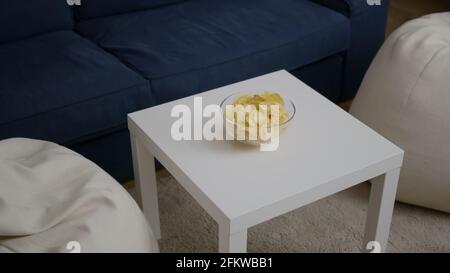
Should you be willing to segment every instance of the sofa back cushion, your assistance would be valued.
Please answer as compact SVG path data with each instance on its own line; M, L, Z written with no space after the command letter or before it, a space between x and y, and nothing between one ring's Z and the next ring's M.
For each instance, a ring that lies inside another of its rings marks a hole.
M76 7L76 15L79 20L85 20L100 17L130 12L154 8L179 2L187 0L82 0L81 5Z
M61 30L70 29L73 27L73 16L71 7L68 5L66 0L0 0L0 43L17 40L44 33Z

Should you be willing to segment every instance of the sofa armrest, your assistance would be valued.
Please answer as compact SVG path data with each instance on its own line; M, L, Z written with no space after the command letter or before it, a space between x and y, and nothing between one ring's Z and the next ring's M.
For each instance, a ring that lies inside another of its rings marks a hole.
M354 97L360 86L363 78L374 57L383 43L385 38L386 25L389 6L389 0L309 0L336 11L346 16L350 19L351 30L350 31L350 43L348 51L345 54L345 64L341 100L349 99Z

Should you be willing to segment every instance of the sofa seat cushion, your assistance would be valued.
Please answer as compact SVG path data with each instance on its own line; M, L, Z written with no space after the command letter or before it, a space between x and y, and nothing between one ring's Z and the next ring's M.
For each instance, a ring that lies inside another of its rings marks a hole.
M71 31L55 32L25 40L0 45L0 104L0 139L17 136L44 139L66 144L87 136L125 126L127 113L152 105L153 103L148 81L128 68L111 55L76 33Z
M76 27L82 34L94 41L150 80L155 98L161 103L248 78L281 69L294 69L346 50L348 45L349 31L349 21L345 16L308 0L262 0L258 1L248 0L233 1L225 0L194 0L153 10L144 11L81 22Z
M75 10L77 18L81 20L91 19L93 18L107 16L124 13L135 11L148 9L155 8L179 2L186 0L84 0L82 5L76 6Z

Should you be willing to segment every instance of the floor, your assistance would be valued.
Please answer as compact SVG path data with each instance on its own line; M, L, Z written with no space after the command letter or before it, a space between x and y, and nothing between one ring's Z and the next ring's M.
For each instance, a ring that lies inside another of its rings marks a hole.
M388 24L387 33L390 34L394 30L405 22L418 17L432 13L450 11L450 0L390 0L390 11L388 20Z
M276 253L294 252L333 253L358 253L361 249L370 187L367 182L336 194L253 227L248 230L248 252L253 253L271 252ZM158 176L158 196L159 202L162 238L159 242L161 253L180 253L217 252L218 244L218 227L216 223L182 187L165 171L159 171ZM412 252L417 253L435 253L450 252L450 214L440 212L408 205L397 203L394 212L387 252L398 253Z
M355 252L359 250L363 227L369 186L363 184L358 186L257 226L249 230L249 252ZM162 230L163 238L160 242L162 252L212 252L216 250L217 227L214 222L165 170L158 172ZM393 252L450 252L450 215L435 211L398 203L395 209L388 251ZM387 36L406 21L428 14L437 12L450 11L450 0L391 0L387 31ZM124 184L133 193L133 181ZM351 101L340 104L345 109L349 109Z

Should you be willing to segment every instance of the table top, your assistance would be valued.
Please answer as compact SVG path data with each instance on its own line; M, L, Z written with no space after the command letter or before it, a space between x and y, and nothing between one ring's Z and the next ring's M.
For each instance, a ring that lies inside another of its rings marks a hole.
M246 146L235 141L175 141L171 136L171 126L178 119L171 117L171 110L176 105L183 104L193 108L194 97L189 97L133 113L129 115L129 130L142 141L155 156L216 220L226 219L248 225L253 225L367 180L401 166L403 157L403 151L368 127L306 85L286 71L280 71L196 95L203 98L203 106L210 104L219 104L230 94L245 91L249 93L267 91L277 92L291 99L296 107L297 113L286 131L282 133L278 150L270 152L263 152L257 147Z

